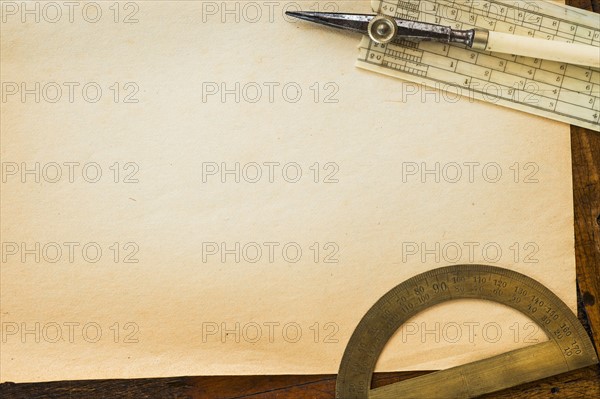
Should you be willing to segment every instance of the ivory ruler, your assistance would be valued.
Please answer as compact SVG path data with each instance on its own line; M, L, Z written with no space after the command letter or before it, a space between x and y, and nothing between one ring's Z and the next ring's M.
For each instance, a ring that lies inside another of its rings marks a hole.
M397 40L386 45L375 44L366 36L360 44L360 54L356 66L436 88L453 96L462 95L575 125L600 131L600 70L593 68L525 57L474 50L458 45L429 42L416 42ZM484 28L491 30L544 39L583 43L600 47L600 16L586 11L542 1L474 0L373 0L373 9L380 13L410 20L417 20L449 26L456 29Z

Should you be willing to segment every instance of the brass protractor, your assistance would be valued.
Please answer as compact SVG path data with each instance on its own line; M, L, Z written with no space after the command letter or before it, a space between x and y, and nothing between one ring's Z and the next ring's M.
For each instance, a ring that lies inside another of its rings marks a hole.
M425 398L429 399L470 398L598 363L596 352L585 330L565 303L543 285L531 278L511 270L485 265L456 265L432 270L408 279L391 290L375 303L362 319L349 340L342 359L336 383L336 399ZM385 345L399 327L410 318L427 308L447 300L471 298L493 301L509 306L523 313L540 326L549 338L547 341L485 359L374 389L371 389L371 379L377 361Z

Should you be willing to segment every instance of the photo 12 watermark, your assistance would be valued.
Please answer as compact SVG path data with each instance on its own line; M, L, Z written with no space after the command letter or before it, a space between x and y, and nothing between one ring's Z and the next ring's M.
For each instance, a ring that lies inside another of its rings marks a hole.
M287 81L283 82L273 81L250 81L242 82L238 81L230 82L204 81L201 86L202 103L224 103L238 104L242 103L253 104L261 103L265 104L282 103L291 104L304 103L327 104L336 104L340 102L340 85L335 82L303 82Z
M132 344L140 342L140 328L138 323L129 321L122 322L72 321L29 321L25 322L7 321L1 323L1 342L5 344L10 343L33 344L48 343L52 344L65 343L73 344L78 343L119 343Z
M272 241L258 242L250 241L244 242L206 241L201 243L201 253L202 263L233 263L237 264L244 263L254 264L259 262L272 264L277 263L295 264L301 261L318 264L336 264L340 262L340 246L335 242L312 242L304 244L293 241Z
M536 323L530 322L521 323L515 322L504 326L494 321L488 322L466 321L451 321L449 322L408 322L402 325L398 331L402 343L424 343L468 344L473 344L477 342L494 343L507 339L515 343L519 343L532 344L540 342L545 339L545 334Z
M139 96L140 88L139 83L130 81L126 82L67 81L18 81L2 81L0 95L2 103L49 103L53 104L60 103L87 103L91 104L100 103L129 104L136 104L140 102Z
M105 21L109 21L115 24L136 24L140 22L140 5L144 2L125 1L2 1L0 5L0 19L4 24L11 23L59 24L64 23L70 24L83 23L92 25Z
M298 21L286 15L286 12L301 11L328 12L340 12L339 3L332 1L227 1L201 1L201 14L203 23L223 23L236 24L247 23L251 24L262 23L278 23L282 22L295 23Z
M226 162L211 162L202 162L202 183L249 183L253 184L260 183L297 183L303 181L309 181L315 183L333 184L340 182L339 175L340 167L338 163L331 161L306 163L302 162L289 161L285 162L275 161Z
M57 242L51 241L45 242L3 241L1 244L1 263L43 264L66 264L80 263L87 264L94 264L99 262L104 259L116 263L139 263L139 254L140 248L139 244L133 241L105 243L100 243L93 241L80 242L78 241L71 241Z
M413 262L426 263L437 263L454 264L463 262L470 263L475 263L480 262L492 264L498 263L502 261L513 263L535 264L539 263L539 257L540 247L535 241L519 242L513 242L508 244L491 241L481 242L483 241L441 242L425 242L405 241L401 243L401 258L403 263Z
M90 161L47 161L43 162L35 161L22 162L6 161L1 163L1 183L38 183L64 184L109 182L114 183L136 184L140 182L139 177L140 166L137 162L127 161L119 161L102 163Z
M478 184L483 183L491 184L505 182L532 184L540 182L540 167L538 163L531 161L517 161L503 162L489 161L485 162L475 161L440 161L434 162L402 161L401 166L401 177L402 183L449 183L453 184L462 183Z
M202 343L219 343L223 344L234 343L249 343L254 344L258 343L273 344L278 344L283 343L294 344L304 342L334 344L339 342L339 338L338 334L340 329L338 324L330 321L325 322L302 323L294 321L268 321L226 322L207 321L202 322L201 331Z

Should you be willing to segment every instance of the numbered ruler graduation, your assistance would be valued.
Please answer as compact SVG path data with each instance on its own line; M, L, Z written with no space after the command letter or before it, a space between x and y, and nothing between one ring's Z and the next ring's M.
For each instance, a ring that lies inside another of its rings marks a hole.
M386 45L376 44L365 37L361 43L357 66L439 89L455 98L460 95L497 104L594 130L600 131L600 73L598 69L518 56L478 51L456 45L430 42L414 42L403 40L396 40ZM374 0L371 5L376 12L410 20L416 20L450 26L457 29L484 28L490 30L544 39L600 45L600 19L598 15L573 8L541 1L469 0Z

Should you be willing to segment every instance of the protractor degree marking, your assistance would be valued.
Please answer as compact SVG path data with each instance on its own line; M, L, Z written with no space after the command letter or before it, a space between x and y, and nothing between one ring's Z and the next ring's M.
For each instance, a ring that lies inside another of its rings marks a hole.
M458 265L434 269L411 278L393 288L369 309L350 338L341 362L336 387L336 399L397 398L400 393L403 398L419 397L438 398L468 398L597 363L598 359L594 348L587 334L573 313L555 294L538 282L515 271L487 265ZM372 376L377 361L385 345L402 324L425 309L443 302L466 298L482 299L500 303L516 309L537 323L548 337L548 341L485 359L373 390L370 389Z

